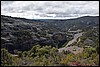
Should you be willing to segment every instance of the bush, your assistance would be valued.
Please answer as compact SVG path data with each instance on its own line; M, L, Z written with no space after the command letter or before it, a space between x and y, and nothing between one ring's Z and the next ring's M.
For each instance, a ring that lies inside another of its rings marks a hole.
M5 66L12 65L12 56L11 55L6 49L2 48L1 51L1 66Z
M22 51L18 51L18 57L21 58L22 56Z

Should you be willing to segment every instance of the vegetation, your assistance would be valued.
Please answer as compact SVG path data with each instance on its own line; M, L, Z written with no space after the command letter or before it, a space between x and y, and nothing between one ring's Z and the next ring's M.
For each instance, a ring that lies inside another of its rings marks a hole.
M1 58L2 58L1 62L2 61L1 65L3 66L7 65L5 66L9 65L14 66L12 65L17 66L35 66L33 65L37 66L35 65L42 66L50 66L48 65L53 66L53 65L56 66L60 64L59 61L60 63L60 56L58 52L58 49L54 47L49 46L45 46L41 47L40 45L36 45L35 47L34 45L30 51L23 51L25 52L18 51L18 56L13 55L9 53L8 52L6 49L1 49L2 51L1 56L2 54Z
M83 52L75 55L70 53L70 54L67 55L65 59L64 57L61 61L62 64L66 66L66 65L69 66L67 65L72 66L90 66L88 65L93 66L99 65L99 54L97 54L96 50L95 50L92 48L85 48ZM97 58L98 58L98 59L97 60Z
M98 18L100 17L89 17L89 16L66 20L52 20L54 19L48 20L30 20L22 18L17 18L5 16L1 15L1 66L99 66L99 22ZM78 40L67 47L71 47L77 46L77 48L72 48L72 51L65 51L59 52L59 50L57 49L65 47L68 42L74 37L73 35L78 32L72 33L74 32L69 32L69 30L72 31L79 30L77 29L83 30L81 31L85 33L80 37L76 39ZM82 47L83 48L82 52L78 53L74 53L72 52L77 51L78 47Z
M38 66L36 65L41 66L63 66L61 65L68 66L74 66L72 65L79 66L86 66L84 65L88 66L91 65L89 66L94 66L99 65L99 56L98 51L95 50L97 49L91 48L85 48L83 52L81 53L76 54L72 54L72 53L68 51L66 54L62 53L59 53L57 48L49 46L43 46L41 47L40 45L37 45L33 46L31 50L27 51L22 51L24 52L18 51L17 55L18 53L18 56L13 55L9 53L6 49L1 49L1 65L4 66Z
M12 57L10 53L5 49L1 49L1 65L4 66L8 66L12 65Z

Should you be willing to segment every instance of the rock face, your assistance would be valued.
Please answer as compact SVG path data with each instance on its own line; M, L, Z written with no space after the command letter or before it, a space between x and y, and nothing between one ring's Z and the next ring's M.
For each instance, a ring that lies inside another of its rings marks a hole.
M67 47L67 51L69 51L74 54L77 54L82 52L83 50L83 48L82 47L74 46L69 46L71 47Z
M65 52L69 51L74 54L76 54L81 53L84 49L84 48L76 46L72 46L68 47L64 48L66 47L62 48L60 48L59 51L60 52L66 51Z
M66 34L62 33L57 33L52 36L53 41L54 39L57 45L56 46L56 47L60 47L67 41L67 37Z
M98 19L100 17L84 17L75 19L65 20L52 20L54 19L48 20L34 20L30 19L18 18L14 17L6 16L1 15L1 47L4 48L8 49L9 52L13 52L15 50L22 50L22 51L31 49L31 47L37 44L40 44L42 46L46 45L50 45L56 47L60 47L66 42L69 37L66 36L68 35L64 33L67 33L68 29L82 29L86 28L88 24L86 23L86 24L84 23L90 21L89 22L89 27L98 25L99 24ZM91 18L90 19L90 20L87 19ZM83 21L84 20L86 21ZM81 22L82 21L84 22ZM60 32L62 33L59 33Z
M55 34L51 37L55 40L59 40L60 41L68 39L66 38L66 34L62 33L57 33Z
M95 43L91 40L87 38L84 42L84 44L91 44L91 45Z

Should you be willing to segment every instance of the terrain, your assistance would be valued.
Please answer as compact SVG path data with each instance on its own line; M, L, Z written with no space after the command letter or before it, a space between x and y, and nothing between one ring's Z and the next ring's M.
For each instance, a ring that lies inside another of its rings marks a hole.
M2 60L2 64L3 66L10 65L29 66L39 65L48 66L48 65L51 66L73 66L73 65L80 66L85 66L85 64L88 66L93 66L91 65L98 66L99 64L99 25L99 16L85 16L73 19L29 19L14 17L1 15L1 51L2 51L1 55L3 56ZM11 61L10 63L3 61L6 60ZM9 59L4 58L6 57L9 57ZM12 58L12 62L10 59ZM17 57L16 58L16 59L13 58ZM20 59L19 61L17 60ZM36 60L37 58L37 62ZM81 60L83 61L80 61Z

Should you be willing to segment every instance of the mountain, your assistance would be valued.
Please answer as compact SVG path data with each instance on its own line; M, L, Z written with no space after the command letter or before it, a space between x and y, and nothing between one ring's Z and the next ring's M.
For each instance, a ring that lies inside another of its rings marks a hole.
M9 52L13 53L15 49L16 50L22 50L20 51L30 50L34 45L39 44L42 46L46 45L50 45L58 48L62 47L62 46L65 42L70 40L70 39L74 37L72 35L71 37L69 31L75 31L79 29L83 31L83 32L87 32L87 30L91 30L95 28L98 29L99 29L99 16L86 16L73 19L37 19L39 20L33 19L29 19L14 17L1 15L1 47L4 48L8 49ZM70 33L73 34L75 33Z

